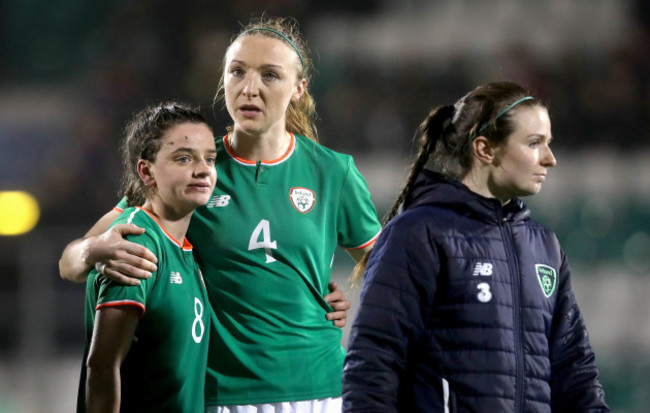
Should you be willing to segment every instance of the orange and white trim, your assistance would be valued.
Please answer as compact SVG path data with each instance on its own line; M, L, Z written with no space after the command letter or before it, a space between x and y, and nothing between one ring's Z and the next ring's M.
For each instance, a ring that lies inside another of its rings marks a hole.
M185 251L192 251L193 247L189 242L186 237L183 240L183 242L180 242L170 235L155 217L152 213L143 208L137 205L136 208L128 219L127 223L131 223L133 217L138 210L145 212L159 227L169 240L177 246Z
M376 241L378 237L381 233L381 231L379 231L375 236L368 241L366 242L361 245L354 247L344 248L342 249L349 250L356 250L365 248L371 245Z
M137 308L140 313L140 317L144 316L145 310L145 305L140 302L133 300L124 299L126 300L119 300L102 303L96 306L95 311L105 308L125 306L133 306Z
M136 210L133 211L133 212L127 221L127 223L132 223L132 219L135 214L137 210L141 210L147 214L159 227L167 237L171 241L180 248L186 251L192 251L193 247L185 237L182 243L177 240L167 232L164 228L159 222L153 215L152 213L143 208L139 206L135 206ZM116 206L112 210L122 213L124 210Z

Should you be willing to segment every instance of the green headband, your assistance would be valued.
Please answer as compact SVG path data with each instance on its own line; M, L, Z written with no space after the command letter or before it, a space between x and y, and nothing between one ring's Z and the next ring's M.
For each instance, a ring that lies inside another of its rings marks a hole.
M520 103L527 100L531 100L535 99L531 96L527 96L525 97L520 99L509 105L497 114L493 121L495 121L514 107ZM491 121L487 121L480 127L475 135L475 137L479 135L489 126L490 122Z
M302 72L304 74L304 61L302 56L296 44L292 41L285 35L280 32L270 28L262 27L254 27L249 29L248 29L239 34L237 38L239 38L245 35L250 32L255 31L267 31L272 33L280 37L284 40L294 49L298 56L301 62Z

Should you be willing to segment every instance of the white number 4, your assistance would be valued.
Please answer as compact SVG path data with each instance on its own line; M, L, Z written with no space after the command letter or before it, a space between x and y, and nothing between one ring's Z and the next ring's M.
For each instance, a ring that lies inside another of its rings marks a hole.
M250 238L248 250L263 248L265 250L266 258L266 263L270 263L276 261L272 254L271 249L277 249L277 242L271 240L269 221L262 219L258 224L254 230ZM260 232L262 236L262 240L260 242Z

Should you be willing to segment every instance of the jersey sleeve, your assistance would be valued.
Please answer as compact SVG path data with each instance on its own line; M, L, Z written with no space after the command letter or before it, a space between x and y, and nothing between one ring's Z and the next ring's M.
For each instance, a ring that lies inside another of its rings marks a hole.
M348 171L342 186L337 214L337 231L338 243L342 248L349 249L358 249L373 244L381 229L380 223L378 222L376 210L373 204L366 182L356 167L350 156L348 163Z
M119 212L121 212L128 207L126 197L123 197L113 209Z
M135 286L129 286L118 283L100 274L96 278L98 292L96 310L107 307L122 306L133 306L138 308L142 317L146 309L147 298L153 286L158 275L156 270L149 279L140 280L140 284ZM126 237L130 241L142 245L149 249L157 256L159 256L159 248L157 243L145 232L144 234Z

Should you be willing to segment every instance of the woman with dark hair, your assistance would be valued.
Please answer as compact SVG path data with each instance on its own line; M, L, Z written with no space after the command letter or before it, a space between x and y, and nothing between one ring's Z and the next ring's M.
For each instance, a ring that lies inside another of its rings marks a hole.
M192 256L192 246L185 237L194 209L208 203L216 180L216 150L212 131L198 110L179 103L170 102L146 108L138 113L127 126L122 149L124 167L123 176L124 209L110 226L131 223L147 230L141 234L127 236L130 242L147 248L158 257L158 268L151 277L134 286L124 286L93 270L88 275L86 294L86 348L80 384L78 411L99 412L121 412L202 411L204 404L204 380L208 353L210 321L210 303L199 269Z
M360 307L352 328L343 379L343 411L350 412L608 412L584 322L572 290L568 262L553 232L529 218L530 212L519 197L538 194L549 170L557 163L551 150L551 125L546 106L517 84L502 82L479 86L453 105L434 108L417 130L421 148L406 182L367 261ZM357 270L357 277L363 268L363 261Z

